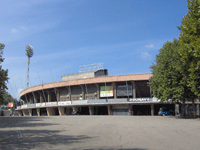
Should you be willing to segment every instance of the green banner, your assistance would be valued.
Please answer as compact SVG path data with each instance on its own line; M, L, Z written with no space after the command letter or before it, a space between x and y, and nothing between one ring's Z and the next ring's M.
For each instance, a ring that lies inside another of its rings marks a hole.
M113 87L111 86L101 86L100 89L100 97L113 97Z

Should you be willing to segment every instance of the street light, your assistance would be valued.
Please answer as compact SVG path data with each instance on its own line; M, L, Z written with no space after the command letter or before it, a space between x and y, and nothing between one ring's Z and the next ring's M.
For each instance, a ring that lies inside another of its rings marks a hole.
M33 55L33 47L29 44L28 46L27 44L25 51L27 52L25 53L28 59L27 64L27 68L26 71L27 69L26 76L26 88L29 88L29 69L30 59Z

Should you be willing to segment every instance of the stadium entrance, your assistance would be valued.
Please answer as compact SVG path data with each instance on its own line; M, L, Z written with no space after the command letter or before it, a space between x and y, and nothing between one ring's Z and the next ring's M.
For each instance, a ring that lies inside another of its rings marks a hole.
M94 107L94 115L108 115L108 111L107 106L98 106Z

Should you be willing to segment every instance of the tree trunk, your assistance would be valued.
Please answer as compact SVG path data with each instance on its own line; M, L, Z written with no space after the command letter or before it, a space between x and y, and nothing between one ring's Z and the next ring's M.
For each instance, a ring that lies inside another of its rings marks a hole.
M183 99L182 102L182 117L185 117L185 99Z
M192 101L193 113L193 117L196 118L196 105L194 103L194 98Z

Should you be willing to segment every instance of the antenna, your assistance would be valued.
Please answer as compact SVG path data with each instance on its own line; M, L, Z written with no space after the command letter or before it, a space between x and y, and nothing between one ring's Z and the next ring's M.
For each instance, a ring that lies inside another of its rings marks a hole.
M95 64L83 65L79 67L79 73L83 72L94 71L102 69L104 69L104 64L102 63L97 63Z
M149 60L147 56L147 60L149 69L149 80L150 78L150 69ZM150 97L152 98L151 88L151 84L150 87Z
M28 59L27 64L27 68L26 71L27 69L26 76L26 81L25 85L26 83L26 88L29 88L29 69L30 59L33 55L33 47L29 44L28 46L27 44L25 51L27 52L25 53Z

